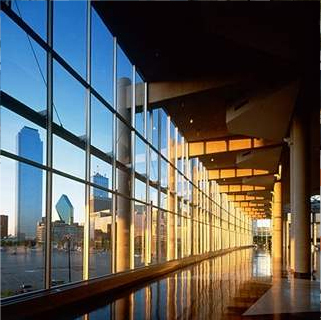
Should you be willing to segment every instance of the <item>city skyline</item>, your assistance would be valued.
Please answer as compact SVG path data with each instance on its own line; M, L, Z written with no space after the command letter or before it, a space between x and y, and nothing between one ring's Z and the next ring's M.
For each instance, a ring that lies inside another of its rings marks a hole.
M42 212L42 171L35 167L31 167L21 162L17 164L17 202L16 213L17 217L16 224L16 234L19 241L36 238L36 228L37 222L41 220ZM41 163L43 155L42 150L42 143L38 131L35 129L30 127L24 126L19 132L17 136L17 151L19 156Z

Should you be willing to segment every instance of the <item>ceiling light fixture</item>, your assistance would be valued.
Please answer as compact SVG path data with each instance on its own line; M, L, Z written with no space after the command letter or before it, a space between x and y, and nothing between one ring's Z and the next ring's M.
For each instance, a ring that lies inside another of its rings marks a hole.
M189 122L192 124L193 123L193 119L191 118Z
M214 158L211 158L211 162L215 161L214 160Z

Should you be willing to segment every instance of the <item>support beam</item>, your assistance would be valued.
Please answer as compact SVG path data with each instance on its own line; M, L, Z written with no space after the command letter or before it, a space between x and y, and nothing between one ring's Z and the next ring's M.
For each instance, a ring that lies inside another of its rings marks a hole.
M189 157L195 157L212 154L214 155L218 153L236 151L240 151L256 149L263 149L269 147L281 146L279 143L275 144L276 143L265 139L243 137L245 138L236 137L232 137L234 138L217 139L205 141L191 142L189 144Z
M239 76L226 77L228 78L220 77L222 78L201 79L186 81L175 81L153 82L149 83L149 98L148 100L149 104L157 103L172 99L178 98L184 96L197 93L208 90L221 88L226 86L235 84L245 80L247 77L243 75Z
M256 208L263 207L270 208L269 204L263 203L254 203L250 201L248 201L236 202L238 201L234 202L235 207L245 208L246 207L258 207Z
M243 191L254 191L258 190L258 191L262 190L266 190L266 187L264 186L246 185L223 185L219 186L219 192L222 193L238 192Z
M228 200L231 201L240 201L238 202L245 201L262 200L266 199L262 196L257 196L241 195L228 195Z
M226 120L228 131L232 134L246 135L253 137L259 137L278 142L280 142L286 135L293 110L297 97L299 86L299 81L293 81L287 84L286 84L281 87L277 87L259 94L244 101L241 106L233 105L226 111ZM273 125L273 130L271 130L271 125Z
M230 169L226 169L208 170L209 176L209 180L227 179L240 177L249 178L255 176L260 176L265 175L271 173L267 170L248 169L244 169L232 168Z

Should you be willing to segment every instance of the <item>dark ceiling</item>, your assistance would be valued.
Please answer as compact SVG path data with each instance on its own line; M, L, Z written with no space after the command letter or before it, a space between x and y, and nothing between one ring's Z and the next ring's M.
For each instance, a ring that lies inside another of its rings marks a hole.
M147 81L164 81L208 76L241 72L254 72L266 80L275 78L276 73L281 77L292 77L293 73L302 72L312 60L306 58L311 57L313 44L311 31L319 22L319 9L318 4L299 2L290 5L282 2L269 3L201 2L139 2L97 1L93 4L119 42L124 50L139 69Z
M226 125L226 109L238 99L255 97L256 94L275 89L294 79L300 81L300 88L296 108L302 109L310 114L311 134L311 170L318 173L320 141L319 131L320 87L319 62L320 41L319 26L319 1L277 2L189 2L135 1L131 2L115 1L94 1L95 8L132 62L147 82L154 83L162 81L186 81L198 79L227 79L236 76L240 78L239 82L192 94L182 96L161 102L162 107L167 109L171 117L188 141L201 141L231 136ZM311 174L313 192L319 192L319 174ZM213 165L208 160L206 155L201 159L209 168ZM225 165L231 166L227 159ZM192 117L193 124L188 123Z

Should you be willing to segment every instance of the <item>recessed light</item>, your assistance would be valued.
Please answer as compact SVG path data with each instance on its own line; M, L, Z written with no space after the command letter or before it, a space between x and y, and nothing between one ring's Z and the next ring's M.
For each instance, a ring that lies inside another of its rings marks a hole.
M191 118L189 122L192 123L193 123L193 119Z

